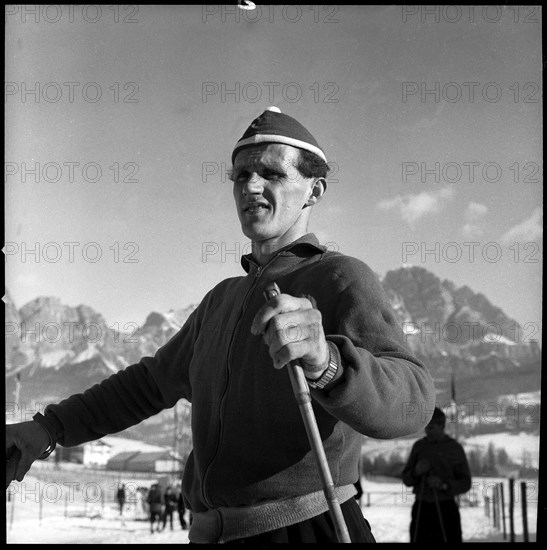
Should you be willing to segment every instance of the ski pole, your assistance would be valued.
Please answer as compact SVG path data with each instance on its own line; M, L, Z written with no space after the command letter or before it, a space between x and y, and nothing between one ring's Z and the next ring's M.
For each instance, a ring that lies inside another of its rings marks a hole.
M348 531L336 493L328 463L311 403L311 398L308 385L302 368L297 361L291 361L287 366L293 391L303 419L309 442L318 466L325 496L327 501L338 541L342 543L351 543ZM267 301L281 293L276 283L272 282L265 287L264 295Z
M423 497L425 482L425 478L423 475L420 484L420 492L418 500L416 519L414 530L412 538L412 542L415 543L417 539L418 534L418 530L421 512L422 501Z
M447 540L447 539L445 531L444 526L442 515L439 503L437 492L435 488L433 488L433 492L435 501L436 509L437 511L440 524L443 540L446 544Z

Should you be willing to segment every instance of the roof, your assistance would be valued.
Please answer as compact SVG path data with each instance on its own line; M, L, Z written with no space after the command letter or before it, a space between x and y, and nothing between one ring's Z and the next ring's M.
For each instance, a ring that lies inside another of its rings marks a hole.
M128 463L132 458L137 456L140 453L137 451L131 451L119 453L109 459L107 463L107 467L111 467L118 466L127 467Z
M138 440L114 436L105 436L98 440L89 443L101 443L106 445L111 448L111 452L112 456L121 452L136 451L152 452L165 451L167 448L155 445L151 445Z
M175 456L171 451L165 449L160 451L138 452L125 452L119 453L109 459L106 466L112 469L121 468L136 471L142 470L147 471L154 468L156 461L171 461L184 462L181 458Z
M182 461L181 459L176 457L169 451L163 451L161 452L145 452L137 453L131 460L131 464L134 465L138 463L147 463L154 462L160 460L177 460Z

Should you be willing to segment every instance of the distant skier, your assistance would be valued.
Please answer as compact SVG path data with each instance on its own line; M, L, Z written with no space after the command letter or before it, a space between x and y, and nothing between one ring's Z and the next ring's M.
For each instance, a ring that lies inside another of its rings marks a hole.
M435 408L432 419L425 429L426 436L414 443L407 463L401 476L406 486L412 486L416 497L412 510L410 530L410 541L418 543L441 542L462 542L461 522L458 504L454 497L471 489L471 475L463 446L445 433L446 416L441 409Z
M153 484L150 489L149 493L147 497L147 501L149 505L150 513L149 520L150 518L150 532L154 534L154 523L157 522L156 532L161 530L163 503L162 493L158 484Z
M177 497L173 490L171 486L168 486L163 496L163 501L164 507L162 525L162 530L164 530L169 519L170 529L173 530L173 514L178 505L177 501Z
M123 514L123 510L126 499L126 497L125 484L120 484L117 491L117 495L116 496L119 507L119 515L122 516Z

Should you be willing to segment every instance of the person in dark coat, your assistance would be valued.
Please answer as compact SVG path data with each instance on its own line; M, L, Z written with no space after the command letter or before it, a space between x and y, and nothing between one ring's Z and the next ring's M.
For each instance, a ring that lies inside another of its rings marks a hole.
M154 522L157 522L157 526L156 531L161 531L160 524L162 520L162 506L163 508L162 499L162 494L158 484L153 484L150 489L149 493L147 497L147 503L149 504L150 522L150 529L151 533L154 533Z
M184 531L188 527L187 523L185 519L185 514L186 510L183 497L182 490L179 490L177 497L177 508L181 527Z
M167 519L169 519L170 525L170 530L173 530L173 513L178 505L177 501L177 497L173 490L171 486L168 486L163 496L163 502L164 506L163 517L162 530L165 529L167 523Z
M117 491L116 497L119 507L119 515L122 516L123 514L123 510L126 499L125 484L120 484Z
M358 473L358 477L357 481L354 485L357 491L357 492L354 496L359 506L361 505L361 501L362 497L364 491L362 486L361 479L362 471L361 460L359 460L358 468L359 472Z
M451 542L462 543L461 521L458 504L455 499L456 495L467 492L471 487L471 475L463 446L444 432L446 417L442 410L435 408L432 419L425 429L426 436L414 443L408 460L401 476L405 485L414 487L413 491L416 496L411 513L410 541L418 543Z

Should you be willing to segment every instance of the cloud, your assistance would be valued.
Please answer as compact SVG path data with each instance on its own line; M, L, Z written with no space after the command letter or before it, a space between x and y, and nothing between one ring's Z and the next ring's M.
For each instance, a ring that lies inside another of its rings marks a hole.
M425 131L430 129L442 121L441 115L447 103L443 101L437 107L435 111L432 116L424 116L417 120L414 124L410 125L401 125L399 128L400 131L404 133L417 133Z
M468 222L474 222L480 220L487 213L488 209L485 205L471 201L468 205L464 213L464 219Z
M517 242L533 242L542 239L543 234L543 230L542 226L543 222L543 213L541 207L536 207L529 218L511 228L501 236L500 241L504 244L508 245Z
M464 215L465 224L463 226L461 231L465 237L473 238L480 237L484 232L484 222L480 220L485 216L489 209L485 205L471 201L466 208Z
M415 222L429 214L434 214L439 212L445 207L445 203L451 200L454 196L454 192L452 188L446 187L436 192L424 192L414 195L397 196L393 199L380 201L377 205L378 209L387 211L392 210L398 210L403 220L407 222L410 227L414 227Z

